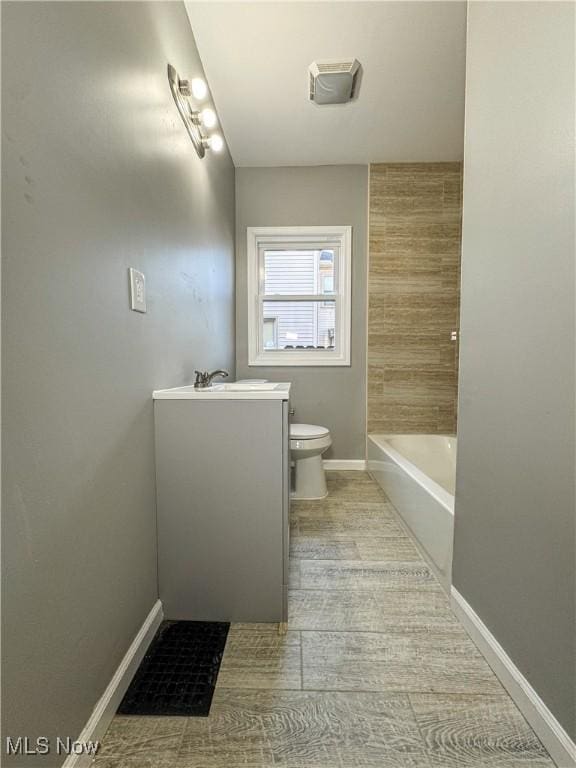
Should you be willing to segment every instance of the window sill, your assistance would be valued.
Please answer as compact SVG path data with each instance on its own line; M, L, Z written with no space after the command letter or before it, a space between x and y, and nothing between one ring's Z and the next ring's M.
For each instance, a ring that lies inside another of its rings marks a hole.
M310 351L309 353L296 351L292 352L287 351L278 353L262 353L253 358L251 357L248 364L251 367L329 367L350 366L351 364L349 355L333 353L316 354Z

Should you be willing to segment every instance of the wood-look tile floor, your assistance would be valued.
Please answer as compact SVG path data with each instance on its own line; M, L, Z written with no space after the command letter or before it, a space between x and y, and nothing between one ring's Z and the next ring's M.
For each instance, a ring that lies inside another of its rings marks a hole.
M329 497L321 502L293 502L290 581L289 632L280 637L276 625L235 624L231 627L209 718L115 717L100 749L95 768L346 768L552 768L554 764L451 611L446 596L400 524L394 509L368 474L357 472L328 473Z

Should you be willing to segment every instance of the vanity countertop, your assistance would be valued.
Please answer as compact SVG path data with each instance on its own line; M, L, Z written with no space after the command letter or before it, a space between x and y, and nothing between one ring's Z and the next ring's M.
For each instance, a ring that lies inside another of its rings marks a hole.
M204 389L196 389L193 385L153 391L153 400L168 399L218 400L289 400L290 383L274 383L270 382L260 383L233 382L231 383L218 383Z

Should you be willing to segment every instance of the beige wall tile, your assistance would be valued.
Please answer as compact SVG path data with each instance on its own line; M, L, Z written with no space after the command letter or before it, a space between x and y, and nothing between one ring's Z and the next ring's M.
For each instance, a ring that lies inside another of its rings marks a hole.
M449 433L456 430L457 378L457 345L450 340L450 332L458 328L461 230L461 163L456 163L372 164L370 179L370 249L368 339L368 432Z

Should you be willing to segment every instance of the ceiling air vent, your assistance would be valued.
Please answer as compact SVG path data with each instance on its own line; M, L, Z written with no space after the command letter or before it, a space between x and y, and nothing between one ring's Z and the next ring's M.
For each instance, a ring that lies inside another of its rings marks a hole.
M345 103L353 99L357 91L360 63L355 59L350 60L314 62L309 66L309 98L317 104L336 104Z

